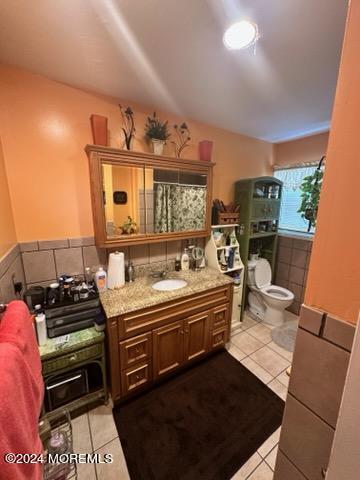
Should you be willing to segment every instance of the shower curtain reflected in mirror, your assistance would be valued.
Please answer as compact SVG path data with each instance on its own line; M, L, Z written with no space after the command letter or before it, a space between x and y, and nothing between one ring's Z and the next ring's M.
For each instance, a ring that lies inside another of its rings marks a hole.
M154 201L155 233L205 230L206 197L206 186L181 185L175 184L157 183L154 187Z

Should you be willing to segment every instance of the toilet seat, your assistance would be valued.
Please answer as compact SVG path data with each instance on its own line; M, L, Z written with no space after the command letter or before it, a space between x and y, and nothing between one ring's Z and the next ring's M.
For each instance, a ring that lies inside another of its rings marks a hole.
M293 300L294 298L294 294L290 291L282 287L274 285L268 285L260 289L260 292L265 295L271 298L274 298L282 300Z

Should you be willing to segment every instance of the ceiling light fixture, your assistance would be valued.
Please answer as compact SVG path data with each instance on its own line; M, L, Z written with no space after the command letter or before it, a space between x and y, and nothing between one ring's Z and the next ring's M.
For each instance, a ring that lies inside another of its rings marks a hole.
M258 29L256 24L246 20L243 20L238 22L231 25L225 32L223 36L223 42L227 49L231 50L235 50L242 49L248 47L256 42L258 38Z

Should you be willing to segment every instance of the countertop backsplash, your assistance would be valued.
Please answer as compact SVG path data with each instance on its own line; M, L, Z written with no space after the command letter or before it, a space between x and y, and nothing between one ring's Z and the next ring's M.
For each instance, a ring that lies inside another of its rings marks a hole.
M99 265L107 267L108 255L113 251L118 250L124 252L126 263L130 257L134 265L136 276L148 275L148 273L166 268L172 272L175 267L175 256L181 254L185 246L190 243L203 247L205 246L205 239L197 239L193 241L182 241L162 242L154 244L147 244L115 249L102 249L96 247L94 237L81 237L77 238L48 240L37 240L19 243L12 248L0 261L0 302L8 302L15 298L12 276L16 275L14 280L23 282L24 289L36 285L46 286L55 281L62 274L83 274L86 266L96 271Z

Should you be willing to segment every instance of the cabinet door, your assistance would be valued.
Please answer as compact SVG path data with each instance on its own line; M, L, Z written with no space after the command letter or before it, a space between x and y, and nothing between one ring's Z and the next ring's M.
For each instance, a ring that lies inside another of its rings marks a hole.
M210 347L209 345L210 350L222 347L224 347L227 341L228 333L228 328L229 327L225 326L223 327L218 329L211 332L210 333Z
M127 368L140 361L144 361L149 359L150 355L151 341L151 332L146 334L137 336L133 338L120 342L120 350L121 370Z
M139 389L151 381L151 367L149 362L142 362L127 369L121 372L122 394L124 396L135 391Z
M153 367L154 379L164 374L166 374L178 368L184 361L184 354L183 350L184 344L184 340L183 321L178 321L157 329L153 330Z
M209 333L210 311L205 311L184 320L184 330L185 334L184 339L184 351L185 361L189 361L202 355L208 351L209 347Z
M213 311L211 321L211 330L216 330L227 325L228 324L229 306L228 304L214 308Z

